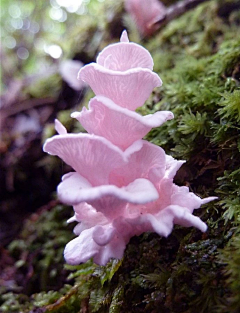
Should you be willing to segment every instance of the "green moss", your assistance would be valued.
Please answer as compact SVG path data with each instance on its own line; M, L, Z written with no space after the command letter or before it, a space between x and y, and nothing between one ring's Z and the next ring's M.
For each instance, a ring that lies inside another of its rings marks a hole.
M223 120L224 118L226 121L230 121L229 120L236 124L240 122L240 90L234 90L233 93L229 93L225 92L223 95L223 98L220 104L222 108L217 111L220 113L218 114L222 116Z
M240 307L240 292L239 294L240 286L240 273L239 269L240 265L240 236L239 232L234 235L232 239L220 255L220 260L226 264L225 272L225 276L227 279L227 284L231 287L231 292L226 299L227 304L221 306L220 308L221 312L238 312ZM238 214L238 226L240 220ZM240 213L240 208L239 211Z

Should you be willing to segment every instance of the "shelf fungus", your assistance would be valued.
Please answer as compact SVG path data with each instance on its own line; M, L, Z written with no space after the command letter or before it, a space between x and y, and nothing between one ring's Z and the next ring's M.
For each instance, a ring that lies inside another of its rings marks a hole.
M44 146L44 151L52 155L56 155L72 167L73 171L63 176L62 181L58 187L58 197L64 203L72 205L75 214L68 222L78 222L74 230L77 237L68 243L64 252L65 259L70 264L78 264L86 261L92 257L96 264L104 265L112 258L122 258L125 248L131 237L149 231L167 237L171 232L175 223L187 227L193 226L205 232L208 226L198 217L193 215L193 211L216 197L210 197L202 199L193 193L185 186L179 187L173 181L175 174L184 162L174 159L166 154L162 148L142 139L153 127L158 127L174 117L171 111L160 111L151 115L141 116L134 110L143 105L154 88L162 84L161 80L153 70L153 61L149 52L140 45L129 42L127 32L123 31L120 43L109 45L99 55L95 63L91 63L81 68L77 78L90 85L96 96L90 100L88 109L84 108L81 112L72 112L72 117L78 120L89 133L69 134L61 123L56 119L56 129L59 134L47 140Z

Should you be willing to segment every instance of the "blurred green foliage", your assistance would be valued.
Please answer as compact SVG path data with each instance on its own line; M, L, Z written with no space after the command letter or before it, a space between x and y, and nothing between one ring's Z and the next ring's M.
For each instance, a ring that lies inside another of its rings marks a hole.
M102 38L102 32L112 19L112 8L121 6L121 2L118 4L111 0L104 6L103 0L81 0L77 1L71 0L40 0L35 2L28 0L19 1L15 0L8 1L2 0L0 13L1 31L1 41L2 77L0 89L2 93L7 91L12 80L22 80L30 77L30 82L26 82L25 93L35 97L52 96L56 95L60 90L59 80L55 77L51 78L53 74L58 73L58 69L62 60L73 58L78 52L83 50L84 54L88 56L91 61L95 55ZM86 46L92 33L91 46ZM46 79L50 77L47 84Z

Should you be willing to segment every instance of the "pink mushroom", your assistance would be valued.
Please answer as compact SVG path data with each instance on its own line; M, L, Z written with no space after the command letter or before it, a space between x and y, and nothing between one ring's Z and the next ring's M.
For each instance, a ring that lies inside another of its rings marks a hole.
M202 205L216 198L212 197L202 199L193 193L186 187L180 187L173 183L174 176L184 161L178 161L167 155L162 148L142 139L153 127L157 127L173 117L172 113L168 111L160 111L144 117L133 111L145 102L154 87L161 85L161 81L157 74L153 73L153 61L148 51L139 45L129 42L126 31L121 35L121 42L107 47L98 55L97 62L84 66L79 73L79 78L88 83L97 95L90 100L88 109L84 108L81 112L76 112L72 114L85 128L90 133L69 134L64 126L57 119L54 126L59 134L48 139L44 145L44 151L52 155L56 155L72 167L73 171L63 176L62 181L58 187L58 197L64 203L73 205L74 215L68 222L77 222L74 232L77 237L68 243L65 249L64 254L66 261L71 264L78 264L86 261L91 258L98 264L104 265L112 258L122 258L126 246L132 236L141 234L146 231L153 231L163 236L168 236L171 232L175 223L186 227L193 226L205 232L208 226L199 218L193 215L193 211Z
M165 7L160 1L156 0L125 0L125 6L126 10L132 17L136 24L138 28L140 33L144 36L149 36L158 28L153 24L165 16L166 12L166 8Z

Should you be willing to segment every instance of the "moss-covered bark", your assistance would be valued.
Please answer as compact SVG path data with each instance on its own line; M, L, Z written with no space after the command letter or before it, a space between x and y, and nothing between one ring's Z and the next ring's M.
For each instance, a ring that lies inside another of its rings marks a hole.
M208 231L204 234L197 230L177 227L167 239L154 234L146 234L133 238L128 245L123 259L118 261L114 260L105 267L96 266L90 262L74 267L65 265L62 256L63 247L72 236L71 230L64 222L72 213L71 208L55 205L28 220L19 240L11 243L8 249L8 256L15 264L16 276L28 275L27 285L21 288L21 282L13 286L11 293L6 286L1 290L0 309L4 312L51 312L55 313L100 312L120 313L125 312L161 313L206 312L236 313L240 311L240 160L240 16L239 1L231 0L206 2L172 22L154 36L142 44L154 55L155 70L163 80L163 87L155 92L140 111L143 115L162 109L174 111L175 119L150 132L146 139L161 146L177 159L187 159L186 163L179 171L175 181L181 185L187 185L200 196L218 196L218 200L202 207L198 213L208 225ZM70 279L64 286L68 274Z

